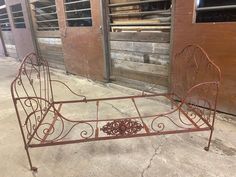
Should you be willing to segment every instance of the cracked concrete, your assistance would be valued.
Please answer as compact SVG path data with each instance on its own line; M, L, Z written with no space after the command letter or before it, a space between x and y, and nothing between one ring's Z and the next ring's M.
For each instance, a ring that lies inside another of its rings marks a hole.
M0 147L0 177L91 177L183 177L234 177L236 173L236 128L235 124L225 121L219 114L216 124L211 148L209 152L205 152L203 148L207 143L209 132L160 136L118 140L94 142L34 149L30 151L32 158L33 164L38 167L38 173L32 173L29 168L13 106L10 93L10 84L16 74L19 63L12 59L8 58L0 58L0 68L1 72L0 79ZM73 76L68 76L58 72L53 72L53 77L62 80L73 87L77 92L92 97L127 95L127 93L136 93L135 90L122 87L112 84L108 84L104 85ZM110 115L130 115L136 112L123 102L121 103L109 103L105 105L105 111L111 107L114 108ZM147 106L146 109L153 109L151 103L156 100L146 101ZM168 106L160 102L160 110L165 110ZM65 112L72 115L70 110L75 108L69 108ZM65 96L66 93L59 93L58 96ZM55 88L60 91L59 87Z
M110 103L106 103L105 101L105 105L106 104L113 106L111 107L118 111L121 115L125 116L129 116L131 115L126 112L124 112L112 104Z
M145 172L147 172L151 167L153 161L156 156L161 153L161 149L164 144L165 144L167 140L165 136L162 136L162 137L164 140L162 143L155 148L156 147L153 147L154 151L153 155L152 155L146 168L144 168L141 174L141 177L144 177Z

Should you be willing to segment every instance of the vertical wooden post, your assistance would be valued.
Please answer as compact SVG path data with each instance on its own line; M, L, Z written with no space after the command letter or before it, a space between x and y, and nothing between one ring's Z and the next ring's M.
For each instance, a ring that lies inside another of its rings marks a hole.
M0 40L2 44L3 50L5 56L8 56L5 44L5 43L4 39L3 41L2 30L0 26Z
M171 24L170 39L170 53L169 57L170 55L169 61L170 59L169 66L168 81L168 89L169 93L172 92L171 84L172 80L171 82L172 68L172 62L174 55L173 53L174 49L173 51L174 37L174 33L175 17L175 10L176 0L172 0L171 16Z
M25 2L27 12L28 20L29 18L30 29L32 37L33 44L35 49L36 54L39 56L40 56L39 49L37 42L37 37L35 33L35 27L33 18L31 11L32 13L30 5L31 1L29 0L24 0Z
M108 8L108 4L107 0L100 0L101 16L102 24L101 29L103 36L103 48L105 64L104 69L104 78L106 82L110 82L111 63L110 56L110 52L109 35L109 31L110 33L109 26Z

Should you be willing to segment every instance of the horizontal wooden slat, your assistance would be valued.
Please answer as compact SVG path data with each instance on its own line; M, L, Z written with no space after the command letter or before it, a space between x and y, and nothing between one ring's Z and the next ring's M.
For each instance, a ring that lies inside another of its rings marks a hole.
M168 74L168 70L167 66L159 65L150 64L135 62L122 60L116 59L117 60L112 60L112 66L115 68L119 68L127 70L136 71L137 71L144 74L144 75L148 73L150 74L154 74L162 76L167 76Z
M39 47L41 51L46 51L51 52L49 51L53 52L52 51L56 53L63 53L62 50L62 46L60 45L46 44L39 43Z
M111 29L112 27L112 31L170 31L171 27L172 26L112 26Z
M120 68L113 68L112 71L112 78L116 80L119 80L119 78L133 79L134 80L141 81L145 81L145 82L154 84L166 87L168 86L168 78L169 77L165 76L156 75L148 73L144 74L143 72L135 71L128 70Z
M49 62L49 65L50 67L62 70L65 70L65 66L63 65L53 63Z
M110 55L112 60L120 59L121 60L131 61L134 62L147 63L161 65L168 65L169 63L169 55L155 54L137 53L138 52L121 51L111 50L111 51Z
M134 25L142 23L148 25L164 25L161 23L169 23L169 25L171 21L171 17L156 17L152 19L137 19L133 20L135 19L129 20L120 20L122 19L113 20L113 25Z
M155 54L169 54L170 43L158 43L140 42L135 42L117 41L110 41L110 44L111 50L131 51L136 52L152 53Z
M45 51L41 51L40 55L41 53L41 56L49 58L49 59L59 61L59 62L64 63L64 58L63 54L56 54L47 52L47 54Z
M64 56L61 43L60 45L53 44L41 43L39 41L38 46L39 44L40 53L43 58L48 61L50 67L56 68L60 69L65 70L64 61Z
M123 16L130 16L128 17L132 16L136 16L147 15L154 15L152 14L163 16L170 16L171 14L170 10L157 10L153 11L149 11L139 12L141 11L135 12L131 12L133 11L129 12L113 13L109 14L109 16L117 17L118 15L118 17Z
M114 86L116 87L119 87L119 85L126 87L140 90L148 92L151 91L153 91L157 93L167 93L168 91L167 87L166 86L156 85L158 84L149 83L142 81L131 79L130 79L123 77L117 76L113 76L111 77L112 83L118 84ZM115 85L111 85L113 86Z
M63 55L63 52L61 48L53 47L44 47L46 48L38 47L40 48L40 52L42 53L46 53L54 55Z
M59 52L44 50L40 50L40 53L45 54L51 55L56 57L59 56L63 57L63 52Z
M16 50L12 50L6 49L7 51L7 53L16 54L17 56L17 51Z
M36 31L36 34L37 38L60 38L61 36L60 37L60 32L58 31Z
M45 54L41 54L41 57L48 61L49 64L60 65L64 66L64 59L62 57L53 55Z
M124 22L114 23L110 23L111 28L113 26L119 27L118 26L122 27L125 26L125 27L128 26L132 26L130 27L135 26L158 26L156 27L163 26L169 26L172 24L169 22L162 22L164 23L153 21L154 20L150 21L146 22L147 21L140 21L140 20L136 22Z
M13 52L9 52L7 51L8 56L15 58L17 58L17 53Z
M141 42L148 42L165 43L169 43L170 41L170 33L166 32L158 33L152 33L144 32L146 33L132 32L110 32L110 40L113 41L124 41Z
M50 52L41 51L41 55L47 56L51 58L52 59L56 60L60 60L64 62L64 58L63 54L58 54Z
M144 1L140 1L126 2L119 3L109 4L109 7L116 7L131 6L138 5L147 3L151 3L165 1L170 1L168 0L148 0Z
M12 31L2 31L2 36L5 43L5 44L14 45L15 45L14 39Z
M12 50L6 49L8 54L9 53L17 54L17 51L16 50Z
M42 57L47 61L48 61L49 66L51 64L53 64L55 67L55 65L59 65L60 69L62 65L64 67L65 67L64 64L65 63L54 61L56 60L53 60L44 56Z

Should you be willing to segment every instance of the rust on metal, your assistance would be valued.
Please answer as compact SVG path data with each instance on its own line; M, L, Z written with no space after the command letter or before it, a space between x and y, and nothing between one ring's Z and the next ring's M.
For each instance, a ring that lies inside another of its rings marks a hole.
M89 99L85 96L75 92L67 85L60 81L51 79L51 77L47 61L38 58L35 54L30 54L25 57L20 67L19 72L11 85L11 91L17 117L31 169L37 169L32 165L29 148L31 148L60 145L114 139L129 138L182 133L204 131L211 131L205 151L209 149L215 122L218 93L221 77L221 71L209 58L201 47L193 45L189 45L178 54L175 57L172 67L172 87L170 93L142 92L138 95ZM130 101L137 115L105 118L100 113L102 109L102 103L109 101L117 101L121 102L123 100ZM96 113L95 119L85 119L73 120L62 114L61 109L64 105L76 104L74 103L93 104L96 108L91 106L90 111ZM150 110L143 115L140 106L137 102L140 99L149 99L163 97L169 101L172 105L170 111L164 112L158 112L155 110ZM72 94L75 99L60 101L56 100L53 87L55 83L60 84L62 89L64 88Z

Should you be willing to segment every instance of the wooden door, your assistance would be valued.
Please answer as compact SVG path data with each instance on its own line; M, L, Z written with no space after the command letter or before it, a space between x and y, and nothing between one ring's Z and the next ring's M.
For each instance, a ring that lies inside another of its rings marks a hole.
M13 35L9 19L9 17L5 2L6 1L0 1L0 17L1 35L1 40L0 49L1 47L0 55L3 56L8 56L12 57L17 58L17 56L15 44Z
M35 50L34 43L32 38L31 27L29 19L28 12L26 6L25 1L19 0L7 0L6 3L7 8L10 19L12 32L13 32L14 39L16 47L17 54L20 60L24 58L25 56L26 55L31 52L35 52Z
M102 36L101 24L100 1L98 0L65 0L63 1L57 1L57 7L59 22L60 29L63 45L64 57L66 69L69 73L77 74L92 79L103 80L104 62Z
M173 56L184 48L187 44L197 44L201 46L207 53L212 60L220 67L222 74L222 79L220 88L218 105L217 109L223 112L236 115L236 54L235 50L236 40L236 22L219 22L199 23L195 23L194 19L195 13L195 5L194 5L196 1L192 0L188 1L184 0L177 0L176 3L174 24L173 45ZM215 17L222 19L229 17L227 16L233 17L230 12L221 18L220 15L216 15ZM226 1L218 1L214 3L224 3ZM210 20L214 20L214 18L206 18Z

